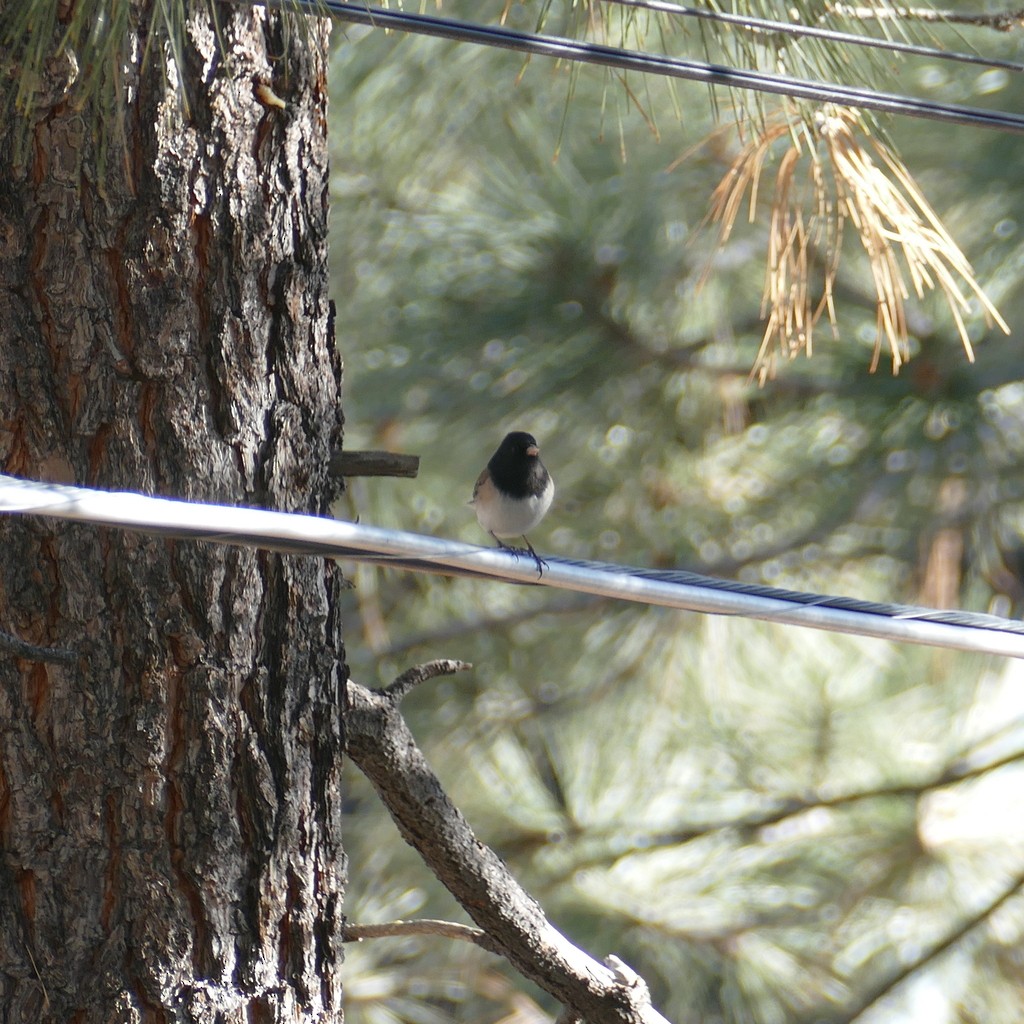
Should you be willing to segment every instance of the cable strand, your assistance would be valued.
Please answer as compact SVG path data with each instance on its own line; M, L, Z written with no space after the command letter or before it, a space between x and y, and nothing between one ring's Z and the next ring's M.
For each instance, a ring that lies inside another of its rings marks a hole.
M293 0L310 12L326 8L333 16L349 22L479 44L565 60L701 82L711 85L789 96L795 98L971 126L985 127L1015 134L1024 134L1024 116L1002 111L943 103L834 83L825 83L657 54L479 24L397 10L387 10L341 0Z

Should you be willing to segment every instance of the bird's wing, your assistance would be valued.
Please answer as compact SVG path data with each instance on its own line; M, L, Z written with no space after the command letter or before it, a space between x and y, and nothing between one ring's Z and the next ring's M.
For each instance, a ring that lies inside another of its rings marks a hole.
M473 495L469 503L474 504L481 489L486 482L490 480L490 474L489 470L486 466L480 474L474 486Z

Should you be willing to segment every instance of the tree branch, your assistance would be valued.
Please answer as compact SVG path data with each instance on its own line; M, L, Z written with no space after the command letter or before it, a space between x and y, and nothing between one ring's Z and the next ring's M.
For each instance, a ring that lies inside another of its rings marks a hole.
M906 980L945 952L993 915L1011 898L1024 888L1024 871L1011 880L1010 884L988 903L956 926L942 939L913 961L905 965L862 996L858 1002L848 1009L848 1014L843 1019L850 1024Z
M343 931L343 942L355 942L374 938L413 935L431 935L471 942L492 953L501 953L483 930L459 923L433 919L417 919L413 920L402 920L373 924L345 924Z
M614 860L628 853L680 845L726 830L753 830L768 827L811 810L834 809L867 800L908 798L917 799L934 790L986 775L1001 768L1024 760L1024 750L1014 750L996 759L975 765L962 758L928 779L915 782L902 782L828 796L780 797L766 807L727 819L669 832L645 834L642 841L627 848L616 847ZM614 855L602 852L585 861L575 861L571 870L604 865Z
M832 13L845 17L861 20L891 21L896 20L914 20L935 23L945 23L986 27L1005 32L1024 27L1024 10L993 12L968 12L918 7L893 8L877 6L856 6L839 3L831 7Z
M395 679L389 686L378 692L396 704L413 688L421 683L433 678L444 675L449 675L472 668L470 663L449 659L439 659L412 667Z
M329 461L328 472L330 476L338 478L369 477L391 477L414 478L418 475L420 460L420 456L374 450L372 451L338 451L333 453Z
M591 1024L667 1024L665 1018L652 1007L646 985L632 972L628 980L620 961L606 966L578 948L548 922L540 905L521 887L498 856L478 840L461 812L453 805L416 744L390 692L374 692L350 680L347 684L346 738L348 755L372 783L404 837L495 946L522 974L540 986L573 1013Z

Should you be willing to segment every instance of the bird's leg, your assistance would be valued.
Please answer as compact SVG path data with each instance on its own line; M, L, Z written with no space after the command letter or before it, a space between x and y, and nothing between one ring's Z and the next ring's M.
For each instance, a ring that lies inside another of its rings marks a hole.
M527 550L534 560L538 571L538 579L542 578L544 569L548 564L538 555L525 535L523 535L523 539L526 545Z
M508 552L518 559L521 551L513 546L506 544L492 532L489 532L499 548Z

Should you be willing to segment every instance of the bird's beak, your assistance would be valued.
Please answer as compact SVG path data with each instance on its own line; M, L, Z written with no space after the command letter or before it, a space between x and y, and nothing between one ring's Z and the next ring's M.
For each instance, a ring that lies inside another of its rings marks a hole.
M532 445L527 447L526 451L526 455L531 457L535 457L539 455L539 449L536 445Z

